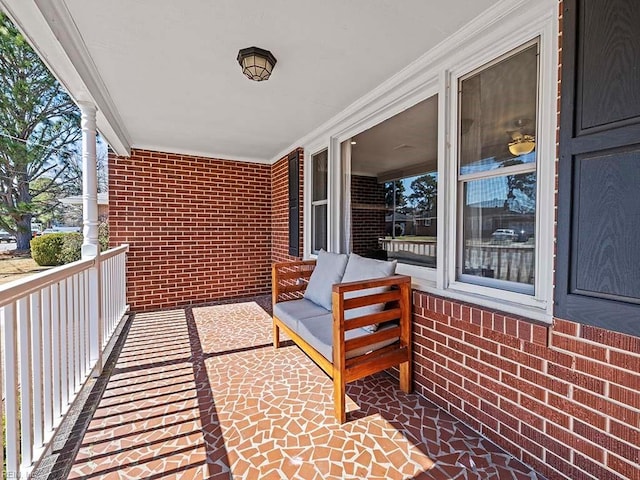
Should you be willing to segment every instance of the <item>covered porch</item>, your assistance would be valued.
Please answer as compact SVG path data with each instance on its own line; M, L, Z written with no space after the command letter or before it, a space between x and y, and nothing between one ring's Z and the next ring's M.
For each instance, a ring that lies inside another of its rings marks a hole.
M2 313L6 474L58 478L354 478L629 480L640 478L640 282L637 275L640 205L637 194L640 99L634 95L640 61L640 8L631 0L616 0L614 7L578 0L460 0L442 5L424 1L282 2L268 8L260 1L179 3L169 1L0 0L0 4L76 101L83 116L85 243L81 262L0 291ZM270 331L271 264L316 257L320 251L378 256L397 261L396 272L411 277L413 394L401 393L393 369L347 385L347 423L333 421L330 379L294 345L272 349ZM97 254L96 131L109 143L109 216L111 251ZM252 45L269 49L277 59L269 80L254 83L243 76L235 54ZM577 117L588 109L590 128L579 129ZM601 19L606 29L586 28Z

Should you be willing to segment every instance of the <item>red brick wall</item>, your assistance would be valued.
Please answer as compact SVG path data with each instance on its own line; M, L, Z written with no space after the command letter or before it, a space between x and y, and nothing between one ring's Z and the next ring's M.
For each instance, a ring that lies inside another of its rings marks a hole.
M270 293L271 233L271 166L140 150L133 150L130 158L109 155L110 239L112 244L130 243L130 249L127 262L128 300L133 310L138 311L198 303L226 298Z
M271 218L272 234L272 240L271 262L277 262L295 260L296 258L289 255L289 239L288 232L289 224L288 193L288 155L274 163L271 169L271 184L272 206ZM303 170L304 166L303 149L299 147L299 166L300 170L299 183L300 221L299 230L300 234L299 245L300 258L302 257L303 251Z
M556 319L553 327L534 324L526 320L415 291L414 298L415 383L419 392L550 479L619 480L640 477L640 338Z
M364 255L374 250L379 249L378 238L383 237L385 233L385 198L384 185L379 183L375 177L359 176L353 175L351 179L352 229L352 251L360 255Z

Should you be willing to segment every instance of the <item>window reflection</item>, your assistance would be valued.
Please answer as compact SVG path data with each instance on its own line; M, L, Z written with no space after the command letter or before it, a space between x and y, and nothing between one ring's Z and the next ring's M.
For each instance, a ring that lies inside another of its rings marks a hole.
M535 251L536 185L536 172L517 175L507 175L472 181L465 183L464 204L463 274L533 285L534 281Z
M437 208L437 172L433 172L384 183L386 211L385 222L385 236L381 243L389 258L404 263L432 267L436 267Z
M328 152L325 150L312 156L312 210L311 214L312 218L312 244L311 249L313 253L317 253L322 249L327 249L327 215L328 199L327 195L328 175Z
M460 105L459 128L459 187L462 192L461 219L462 235L459 254L458 276L461 280L533 295L535 279L536 184L537 176L536 130L538 83L538 44L533 43L499 61L485 67L461 80L459 85Z

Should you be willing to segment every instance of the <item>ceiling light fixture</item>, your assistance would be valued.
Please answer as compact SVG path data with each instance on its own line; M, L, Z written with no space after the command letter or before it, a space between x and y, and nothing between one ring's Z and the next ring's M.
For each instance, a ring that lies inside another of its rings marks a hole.
M515 129L507 132L511 137L512 141L508 144L508 148L511 154L515 156L519 156L527 154L533 151L536 145L535 140L535 136L523 133L523 131L533 122L527 118L521 118L513 121L512 123Z
M242 71L245 76L250 79L258 82L268 80L277 61L271 52L254 46L254 47L245 48L240 50L237 57L238 62L242 68Z
M351 143L351 145L356 145L357 143L358 142L353 140L349 143Z
M512 141L508 145L509 150L512 155L517 156L523 155L531 152L536 148L535 139L532 135L523 134L519 132L512 132Z

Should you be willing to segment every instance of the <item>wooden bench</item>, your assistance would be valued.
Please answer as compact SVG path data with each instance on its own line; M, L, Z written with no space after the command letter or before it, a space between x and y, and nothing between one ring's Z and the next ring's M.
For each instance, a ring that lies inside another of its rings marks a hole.
M332 378L334 387L333 392L336 419L341 423L346 422L345 399L345 384L394 366L399 366L400 376L400 388L408 394L412 389L411 332L411 282L409 276L397 275L372 280L335 284L332 288L332 312L325 311L332 317L326 320L332 325L330 334L331 355L326 348L321 352L311 344L318 344L317 339L308 338L311 323L321 321L319 316L309 319L300 318L297 323L290 318L286 321L278 317L276 305L283 302L299 299L304 291L315 264L315 260L275 263L272 270L272 292L274 309L273 324L273 340L275 349L280 347L280 330L284 331L300 348ZM344 319L347 310L385 303L387 308L379 312L348 319ZM354 298L344 298L349 292L382 287L390 290ZM373 332L362 332L363 328L375 324L384 326Z

